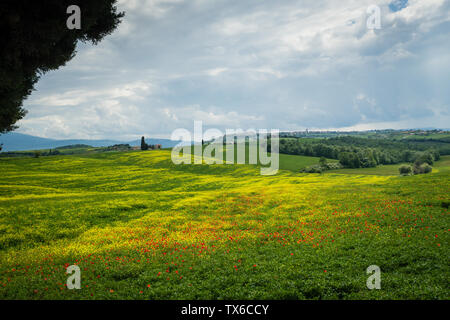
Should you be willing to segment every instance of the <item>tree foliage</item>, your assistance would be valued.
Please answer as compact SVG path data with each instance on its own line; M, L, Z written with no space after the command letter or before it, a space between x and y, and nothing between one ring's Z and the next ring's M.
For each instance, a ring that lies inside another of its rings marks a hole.
M416 162L418 167L424 163L431 165L440 158L440 150L430 148L430 145L427 141L420 144L403 143L386 139L368 139L352 137L341 137L337 138L319 139L297 138L280 139L280 153L320 157L339 160L341 165L348 168L361 168L374 167L380 164L394 164L403 162L407 162L411 163Z
M412 167L409 165L403 165L399 167L399 173L402 175L410 175L412 172Z
M141 138L141 150L147 150L149 149L149 145L145 142L145 138L143 135Z
M14 124L25 116L26 111L22 106L24 100L29 96L40 76L48 71L57 69L65 64L75 56L77 41L90 42L95 45L115 30L124 14L117 11L115 4L117 0L42 0L38 1L20 0L3 0L0 7L0 31L2 42L0 49L0 134L13 130L18 127ZM81 29L75 29L69 30L66 25L66 20L71 15L66 12L69 5L78 5L81 10Z

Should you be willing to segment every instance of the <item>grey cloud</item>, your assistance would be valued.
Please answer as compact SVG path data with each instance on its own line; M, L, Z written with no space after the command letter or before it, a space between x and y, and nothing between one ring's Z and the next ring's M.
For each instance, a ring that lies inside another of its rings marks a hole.
M239 1L125 0L120 2L120 8L128 13L117 31L97 46L79 45L77 56L63 68L42 77L35 91L24 105L30 112L20 124L20 131L53 138L70 137L121 138L145 135L167 137L177 127L191 128L194 120L203 120L206 126L215 126L222 130L227 127L296 129L309 128L342 128L371 126L377 128L388 125L415 126L421 121L438 126L449 119L450 94L448 90L450 61L450 45L448 41L450 30L449 3L443 0L411 1L399 10L391 10L387 0L297 1ZM375 2L382 8L382 30L366 29L366 8Z

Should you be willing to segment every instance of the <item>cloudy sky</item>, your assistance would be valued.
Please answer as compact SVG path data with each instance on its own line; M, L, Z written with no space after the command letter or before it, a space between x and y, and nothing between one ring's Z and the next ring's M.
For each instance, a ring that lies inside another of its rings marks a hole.
M427 127L450 128L450 0L305 0L299 1L227 0L120 0L118 8L127 13L120 27L97 46L79 44L76 57L64 67L43 76L32 94L24 104L29 113L20 123L19 132L53 138L110 138L127 140L145 135L151 137L168 137L175 128L193 129L193 120L202 120L205 127L224 128L277 128L281 130L407 128ZM367 29L368 9L370 5L380 6L381 29Z

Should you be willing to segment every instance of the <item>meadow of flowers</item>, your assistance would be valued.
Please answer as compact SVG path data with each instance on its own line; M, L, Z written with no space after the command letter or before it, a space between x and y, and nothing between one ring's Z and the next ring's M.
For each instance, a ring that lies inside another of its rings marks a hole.
M254 165L173 165L170 159L170 150L142 152L114 152L83 155L0 159L0 299L449 299L449 289L449 204L450 170L444 166L430 174L406 177L328 173L324 174L303 174L280 170L276 176L261 176ZM381 290L369 290L366 286L366 268L377 264L381 270ZM68 290L66 268L74 263L81 268L81 289Z

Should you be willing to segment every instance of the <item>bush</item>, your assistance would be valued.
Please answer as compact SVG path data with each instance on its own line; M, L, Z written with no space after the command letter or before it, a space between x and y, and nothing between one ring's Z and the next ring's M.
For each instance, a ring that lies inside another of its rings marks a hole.
M432 167L428 164L424 164L420 167L422 168L422 172L425 174L427 173L431 173L432 171Z
M327 162L324 164L318 164L307 167L302 170L301 171L301 172L310 173L322 173L323 171L330 170L340 169L344 167L339 163L337 162L333 163L329 163Z
M432 172L432 168L429 164L425 163L422 164L418 166L416 162L413 169L414 174L424 174Z
M324 167L326 171L327 170L331 170L340 169L344 167L338 162L334 162L332 163L326 163Z
M311 173L322 173L323 169L320 165L313 165L311 166L310 166L306 168L305 168L300 172Z
M399 167L399 171L401 175L410 175L412 172L412 167L409 165L403 165Z

